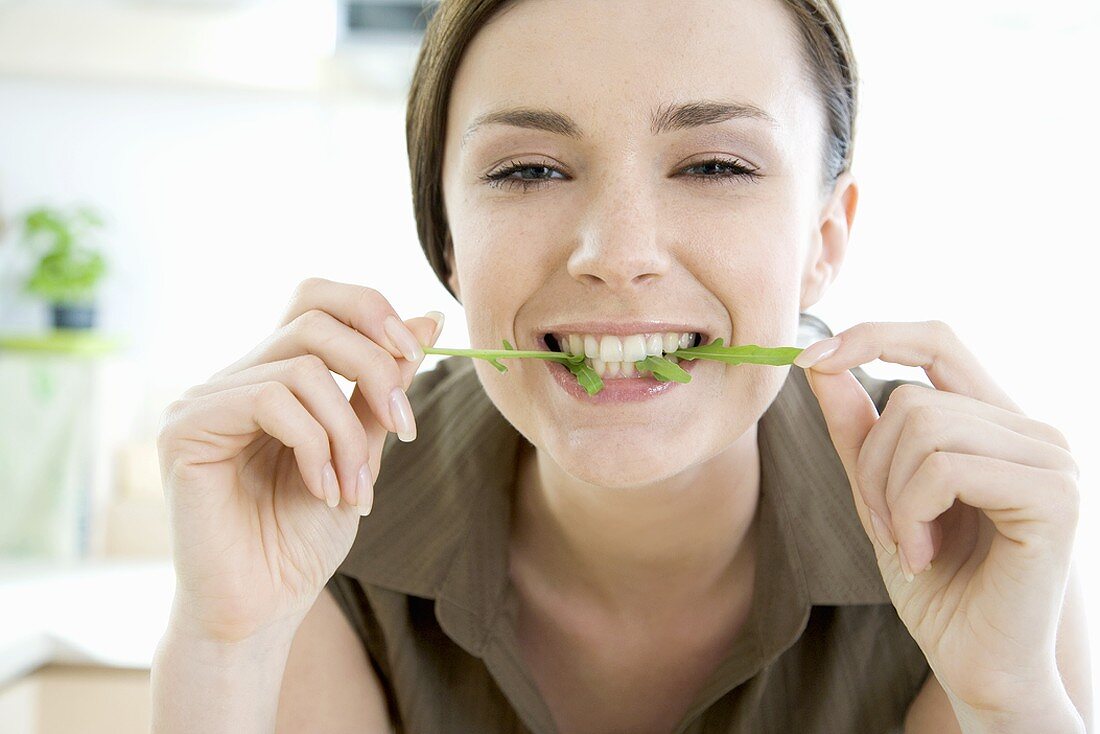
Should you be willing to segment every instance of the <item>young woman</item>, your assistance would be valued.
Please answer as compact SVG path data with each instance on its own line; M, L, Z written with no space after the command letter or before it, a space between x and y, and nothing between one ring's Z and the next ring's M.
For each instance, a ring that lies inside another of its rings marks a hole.
M640 355L722 337L727 344L791 345L840 269L856 210L857 186L850 171L856 104L856 71L842 21L829 0L444 0L428 29L409 96L408 140L418 231L429 262L467 312L472 345L585 351L605 377L605 391L591 398L549 361L513 360L504 376L484 362L453 357L413 379L425 346L439 338L441 313L403 321L374 289L316 279L304 281L272 337L169 407L158 443L172 522L178 583L173 614L152 671L156 731L409 732L1084 732L1092 708L1081 596L1069 564L1078 512L1077 464L1058 429L1025 416L943 322L860 324L805 350L793 368L694 360L689 384L661 383L633 369ZM924 368L933 385L871 379L858 367L876 358ZM349 404L329 370L357 383Z

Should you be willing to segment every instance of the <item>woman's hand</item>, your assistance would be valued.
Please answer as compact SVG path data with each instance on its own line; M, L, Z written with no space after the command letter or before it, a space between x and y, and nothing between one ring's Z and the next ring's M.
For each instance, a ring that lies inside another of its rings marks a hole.
M283 625L296 628L352 545L360 516L369 512L386 432L394 431L407 441L415 437L413 417L404 394L423 358L422 344L434 345L442 323L429 316L402 322L386 299L374 289L313 278L299 284L277 330L244 357L187 392L164 411L158 442L162 480L168 503L177 583L172 623L174 631L191 639L233 643ZM333 371L356 383L349 401L332 376Z
M896 609L956 708L1001 721L1040 713L1035 709L1066 699L1055 660L1056 633L1068 578L1079 507L1078 467L1060 430L1027 416L996 384L946 323L933 321L914 323L862 323L806 350L794 363L805 368L835 344L838 349L805 371L821 407L831 438L850 480L858 516L875 548L879 568ZM936 389L904 384L893 391L881 416L850 369L876 359L923 368Z

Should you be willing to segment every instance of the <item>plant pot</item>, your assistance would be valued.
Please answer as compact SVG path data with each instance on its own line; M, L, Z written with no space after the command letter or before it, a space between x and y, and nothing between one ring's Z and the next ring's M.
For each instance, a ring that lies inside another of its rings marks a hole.
M91 329L95 326L96 308L94 304L71 303L54 303L52 307L53 328L58 329Z

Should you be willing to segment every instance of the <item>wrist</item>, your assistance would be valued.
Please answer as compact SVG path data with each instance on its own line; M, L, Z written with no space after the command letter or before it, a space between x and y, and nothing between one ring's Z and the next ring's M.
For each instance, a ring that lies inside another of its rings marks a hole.
M1036 714L1029 717L1001 715L971 719L965 724L963 717L959 717L960 728L963 734L1032 734L1036 732L1055 734L1088 734L1078 710L1071 706L1064 709Z
M245 639L225 641L194 634L194 628L183 620L171 619L156 649L151 674L153 713L153 731L157 734L198 731L230 734L269 733L274 730L280 688L296 626L286 625L271 626Z
M994 709L981 709L971 707L964 703L951 701L963 734L1022 734L1036 732L1049 732L1053 734L1088 734L1083 719L1059 679L1057 686L1051 689L1035 688L1028 697L1023 696L1013 702L1014 708ZM1044 690L1050 690L1045 694L1040 692Z
M223 636L211 633L207 626L199 624L174 610L158 646L174 652L183 651L199 660L220 665L231 665L239 663L254 663L263 657L276 656L287 653L301 620L282 621L252 630L247 636Z

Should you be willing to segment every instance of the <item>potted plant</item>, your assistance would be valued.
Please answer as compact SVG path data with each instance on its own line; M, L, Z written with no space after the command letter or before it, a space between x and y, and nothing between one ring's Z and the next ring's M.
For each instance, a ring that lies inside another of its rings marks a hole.
M39 258L25 285L26 291L43 298L52 305L53 327L59 329L91 329L95 321L95 294L107 268L102 254L88 244L95 230L103 227L103 222L96 212L87 208L80 208L70 211L49 207L42 207L27 212L22 219L22 240Z

